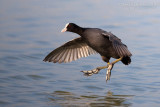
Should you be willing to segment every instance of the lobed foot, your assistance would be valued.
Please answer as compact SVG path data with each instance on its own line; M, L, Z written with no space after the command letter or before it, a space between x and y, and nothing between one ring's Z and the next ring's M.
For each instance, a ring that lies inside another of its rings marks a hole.
M106 66L98 67L92 70L84 71L80 71L83 72L85 76L93 76L91 75L99 73L101 69L103 69L107 68L106 77L106 81L109 80L110 80L111 75L111 71L114 65L114 63L111 63Z
M80 71L83 72L85 76L90 76L94 74L96 74L101 70L97 68L94 68L96 69L85 71Z

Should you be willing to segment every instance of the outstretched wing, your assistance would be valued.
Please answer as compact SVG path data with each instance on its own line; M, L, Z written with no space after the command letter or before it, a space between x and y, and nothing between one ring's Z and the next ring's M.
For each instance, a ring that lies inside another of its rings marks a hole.
M132 56L132 55L125 44L122 43L120 39L110 32L103 32L102 35L106 36L106 37L110 39L108 40L110 40L112 44L114 49L119 56L121 57L121 56L125 57L126 56L130 56L128 57Z
M47 61L56 63L57 62L61 63L64 62L66 63L69 62L76 60L82 57L86 57L92 54L98 53L97 52L87 45L84 40L80 37L78 38L76 38L68 42L54 50L46 56L44 60L42 61Z

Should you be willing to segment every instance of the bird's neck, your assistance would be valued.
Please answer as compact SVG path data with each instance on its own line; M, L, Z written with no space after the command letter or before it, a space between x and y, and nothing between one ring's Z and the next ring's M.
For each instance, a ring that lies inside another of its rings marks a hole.
M76 30L75 28L73 32L79 34L81 37L82 35L85 30L86 29L78 26L77 25Z

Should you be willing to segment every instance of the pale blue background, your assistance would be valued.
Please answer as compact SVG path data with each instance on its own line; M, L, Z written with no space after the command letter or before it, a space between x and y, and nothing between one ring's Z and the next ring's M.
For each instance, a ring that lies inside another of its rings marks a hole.
M30 107L28 106L37 107L52 106L56 107L63 106L85 106L89 107L106 106L118 106L151 107L149 106L158 107L160 104L160 45L160 1L156 0L120 0L122 1L114 0L0 0L0 106L17 107ZM98 66L106 65L106 63L102 61L99 55L95 55L65 64L60 64L46 63L41 60L51 51L66 42L74 38L78 37L78 35L71 33L60 33L61 29L69 22L73 22L83 27L97 27L105 30L110 31L123 40L121 41L126 44L133 55L131 65L126 66L121 63L117 63L112 71L111 80L106 83L105 78L106 70L102 70L99 74L90 77L86 77L79 71L92 69Z

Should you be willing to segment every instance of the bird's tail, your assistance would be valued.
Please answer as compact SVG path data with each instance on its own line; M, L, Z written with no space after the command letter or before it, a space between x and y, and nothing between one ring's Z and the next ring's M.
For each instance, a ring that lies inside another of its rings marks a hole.
M125 57L124 56L122 60L121 60L123 64L127 65L131 63L131 58L128 56Z

